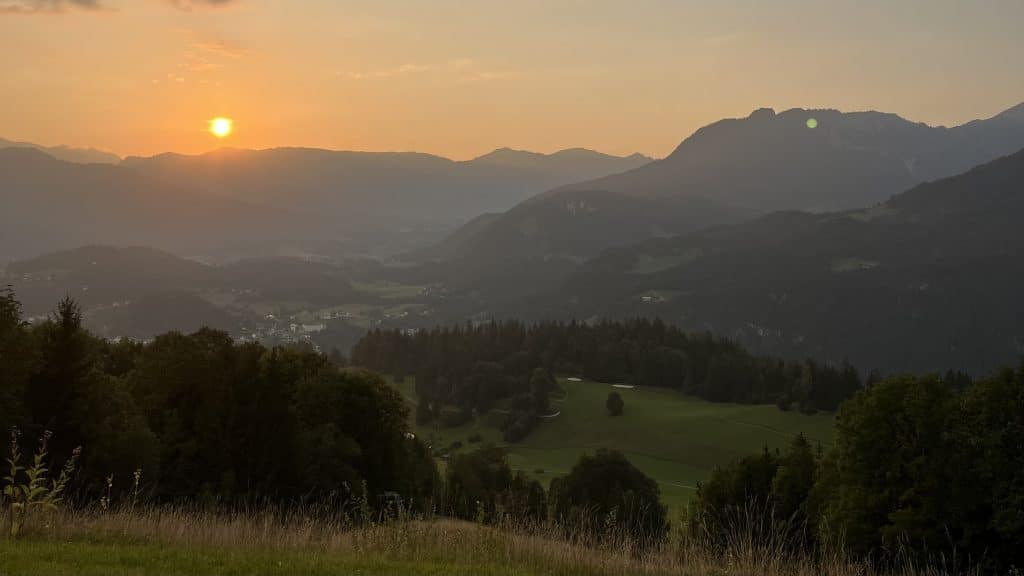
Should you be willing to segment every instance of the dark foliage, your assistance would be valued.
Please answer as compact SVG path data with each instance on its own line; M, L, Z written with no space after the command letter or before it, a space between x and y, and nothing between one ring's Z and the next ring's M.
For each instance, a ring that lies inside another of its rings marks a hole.
M522 472L512 473L502 449L491 446L486 446L468 454L456 454L447 465L445 503L447 512L456 517L491 522L506 518L516 521L541 521L547 517L547 505L544 490L538 481L527 478Z
M821 546L841 543L847 552L884 561L909 556L916 562L970 565L995 572L1024 564L1024 367L969 384L962 377L895 377L875 383L844 404L837 415L837 442L825 456L815 456L802 438L798 438L785 456L766 452L717 470L709 481L701 485L687 521L691 534L703 533L722 545L730 530L745 522L746 529L788 533L790 545Z
M612 538L627 538L640 548L662 541L667 532L666 508L660 503L660 491L656 483L631 464L620 452L600 449L593 455L583 455L567 476L552 480L549 497L556 521L570 533L597 541Z
M623 414L624 406L624 402L620 394L616 391L612 391L608 395L606 402L606 408L610 416L620 416Z
M380 372L417 374L416 387L419 398L435 407L448 405L485 411L500 406L513 414L505 428L514 430L506 440L513 441L527 434L536 416L548 413L548 395L556 388L552 373L578 374L593 380L672 388L709 400L721 402L798 404L802 411L833 410L862 386L856 370L847 363L837 368L812 362L793 363L752 355L730 341L705 334L689 334L660 321L638 320L593 324L575 323L544 323L529 325L513 321L440 328L410 334L395 330L372 330L353 347L352 362ZM420 408L425 422L426 409Z
M328 499L340 502L364 496L372 503L377 495L392 491L418 505L429 505L438 475L427 448L407 435L408 411L401 397L379 377L364 371L339 369L327 357L297 348L268 349L257 344L235 344L228 335L208 328L189 335L168 333L147 344L113 343L96 338L82 328L80 311L74 302L65 298L49 320L30 327L22 323L14 296L7 290L0 297L0 426L21 428L25 439L37 438L45 429L54 432L50 447L57 466L78 445L84 446L77 485L84 494L102 491L107 475L114 474L114 492L128 487L134 471L142 467L148 491L156 501L196 501L226 505L266 499L282 502Z

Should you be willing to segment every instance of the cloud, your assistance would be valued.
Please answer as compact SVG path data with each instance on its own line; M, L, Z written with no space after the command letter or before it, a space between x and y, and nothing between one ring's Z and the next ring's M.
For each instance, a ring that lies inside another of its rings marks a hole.
M249 51L239 46L220 40L197 40L191 44L191 47L201 52L232 59L238 59L247 55Z
M431 71L439 69L434 65L430 65L407 63L393 68L364 72L350 72L345 75L352 80L359 80L379 78L387 78Z
M429 73L440 75L446 75L458 82L463 83L504 79L517 76L516 72L506 71L495 71L479 69L477 61L470 58L457 58L442 64L422 64L408 63L395 67L369 71L348 72L340 75L351 80L362 80L385 79L414 74Z
M206 73L218 71L226 67L230 62L237 61L252 55L252 51L235 43L220 39L199 36L195 31L187 29L179 30L185 37L183 60L178 66L179 71L186 71L192 73Z
M191 10L197 8L211 8L226 7L235 4L239 4L242 0L164 0L168 3L182 10Z
M15 14L60 13L70 8L89 10L99 10L105 7L99 0L0 0L0 13Z

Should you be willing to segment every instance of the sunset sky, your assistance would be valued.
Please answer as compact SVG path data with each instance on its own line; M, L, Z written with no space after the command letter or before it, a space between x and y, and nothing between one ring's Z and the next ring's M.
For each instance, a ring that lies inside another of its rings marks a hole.
M1024 2L1017 0L954 1L950 0L707 0L476 0L0 0L0 137L52 145L93 146L123 155L206 151L223 145L257 148L294 145L363 150L419 150L463 160L502 146L548 152L576 145L619 154L638 152L662 157L697 127L722 117L744 116L757 107L829 107L847 110L879 109L928 123L949 125L994 114L1024 100ZM234 133L220 142L207 131L209 120L221 116L234 119Z

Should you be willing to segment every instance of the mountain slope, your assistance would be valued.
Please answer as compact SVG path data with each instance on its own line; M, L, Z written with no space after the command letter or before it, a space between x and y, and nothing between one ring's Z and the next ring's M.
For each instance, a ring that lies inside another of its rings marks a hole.
M448 248L445 257L494 260L511 255L521 259L540 259L563 256L579 259L591 257L606 248L659 235L674 235L768 211L794 209L817 211L847 209L871 205L918 183L949 176L1024 147L1024 104L994 117L952 128L932 127L908 121L894 115L875 112L844 113L833 110L790 110L777 114L769 109L761 109L742 119L726 119L704 127L682 142L670 156L627 172L558 188L520 204L470 236L470 240ZM623 213L613 218L621 230L608 229L608 210ZM688 215L683 219L657 217L662 213ZM653 212L637 206L655 206ZM813 117L816 127L808 127Z
M807 356L838 361L845 357L861 367L914 372L958 367L980 373L1017 359L1024 350L1024 306L1019 296L1024 289L1024 233L1019 222L1024 210L1024 155L1022 151L953 177L915 187L870 209L822 214L780 212L742 224L666 240L654 240L609 252L589 263L548 301L550 313L581 317L602 316L655 315L687 327L733 337L758 350L798 358Z

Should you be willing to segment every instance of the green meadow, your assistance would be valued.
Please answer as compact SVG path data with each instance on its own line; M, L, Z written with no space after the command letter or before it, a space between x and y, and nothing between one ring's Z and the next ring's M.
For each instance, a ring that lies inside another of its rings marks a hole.
M707 479L715 467L764 449L784 448L795 435L802 433L812 442L828 447L833 435L834 414L805 415L795 411L783 412L773 405L748 405L713 403L686 396L674 390L640 387L629 389L591 381L574 381L563 377L558 379L562 391L552 398L551 407L556 416L545 418L531 434L520 443L510 444L503 442L499 427L502 415L494 412L481 416L462 426L451 428L415 427L416 433L434 447L444 448L461 442L455 452L472 450L481 443L489 442L506 447L511 466L537 478L546 486L553 477L567 473L580 455L601 448L615 449L624 453L634 464L659 483L663 500L676 515L694 494L698 482ZM605 408L606 395L613 390L619 391L625 402L624 415L609 417ZM415 402L415 387L411 377L396 386L411 403Z

